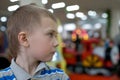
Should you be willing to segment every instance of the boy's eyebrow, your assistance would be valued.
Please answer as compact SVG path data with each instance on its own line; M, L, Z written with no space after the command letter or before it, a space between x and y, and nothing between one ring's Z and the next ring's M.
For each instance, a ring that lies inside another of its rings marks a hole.
M50 30L50 32L52 32L58 34L58 31L54 30Z

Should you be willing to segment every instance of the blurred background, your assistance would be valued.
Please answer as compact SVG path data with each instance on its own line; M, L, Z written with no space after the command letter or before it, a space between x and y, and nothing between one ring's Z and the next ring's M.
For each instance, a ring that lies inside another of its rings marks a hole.
M56 16L58 23L58 30L59 34L58 36L58 40L60 44L57 49L57 51L53 57L53 60L47 64L63 69L68 75L73 80L118 80L120 71L119 64L120 66L120 0L1 0L0 7L0 69L2 69L10 65L10 61L12 57L10 53L9 52L7 39L6 34L6 30L7 28L6 23L11 13L21 6L27 4L32 3L36 3L37 5L45 8Z

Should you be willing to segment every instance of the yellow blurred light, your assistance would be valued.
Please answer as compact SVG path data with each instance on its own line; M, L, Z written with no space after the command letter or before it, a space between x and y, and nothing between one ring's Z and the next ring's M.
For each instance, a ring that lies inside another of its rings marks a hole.
M72 34L72 40L75 41L76 39L76 34Z
M81 30L77 29L79 30L76 30L76 34L80 35L81 34Z
M87 34L83 36L84 41L85 40L88 40L89 38Z

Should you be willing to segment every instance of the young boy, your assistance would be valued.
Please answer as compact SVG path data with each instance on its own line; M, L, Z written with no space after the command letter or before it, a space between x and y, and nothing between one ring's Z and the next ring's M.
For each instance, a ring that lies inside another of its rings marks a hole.
M35 5L24 5L16 10L10 17L7 24L7 31L9 43L9 48L14 57L12 60L10 67L9 67L5 69L0 72L0 80L69 80L68 76L61 70L59 69L48 66L45 62L50 61L55 52L57 45L58 47L57 36L57 23L55 17L48 11L42 8L40 8Z

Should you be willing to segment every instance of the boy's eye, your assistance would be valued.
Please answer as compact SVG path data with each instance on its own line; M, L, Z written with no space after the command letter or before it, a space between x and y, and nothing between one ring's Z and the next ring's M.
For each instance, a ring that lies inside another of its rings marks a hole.
M49 33L49 36L52 37L55 35L53 33Z
M49 33L49 35L48 33L49 37L57 37L57 34L53 33Z

